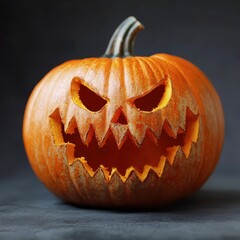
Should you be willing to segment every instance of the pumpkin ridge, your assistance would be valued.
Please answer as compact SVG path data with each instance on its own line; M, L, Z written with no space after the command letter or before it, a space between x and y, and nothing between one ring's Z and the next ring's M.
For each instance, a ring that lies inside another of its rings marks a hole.
M79 191L78 185L74 180L74 176L73 178L71 171L71 169L69 166L68 170L68 174L69 172L70 179L75 190L79 198L80 198L82 202L87 203L87 202L81 194L80 189ZM68 165L71 166L71 165L74 161L74 159L70 165L69 162L69 153L66 157L67 159ZM70 144L66 144L66 151L68 151ZM73 147L74 149L74 146ZM73 156L73 153L72 154ZM76 173L75 174L76 176Z
M186 106L195 114L197 114L199 110L196 103L197 101L194 95L191 90L190 86L188 82L185 78L181 71L179 70L177 66L176 66L170 61L163 57L161 57L161 54L154 54L156 55L152 55L151 57L157 59L158 61L161 60L170 65L177 71L180 76L181 74L182 79L184 80L185 84L188 88L188 92L189 91L191 92L191 96L194 100L195 102L192 107L189 103L189 106Z
M78 194L78 195L83 203L86 204L88 203L88 199L86 199L85 194L82 193L80 185L78 184L79 180L79 163L82 167L80 160L77 164L76 161L73 168L72 165L69 165L69 173L71 180L71 181L75 188Z
M148 63L145 57L136 57L134 58L138 65L136 67L138 74L138 75L142 76L142 79L138 79L138 83L139 81L141 85L142 84L146 86L149 86L156 85L157 78L154 72ZM142 73L143 74L139 74L140 68ZM145 80L144 81L144 82L141 81Z
M154 83L153 83L150 81L149 72L146 74L148 76L144 77L144 79L148 79L149 83L146 85L156 85L156 84L155 81L159 81L158 82L157 86L161 84L160 80L165 80L163 79L167 78L167 75L163 73L163 72L160 65L158 65L150 58L152 57L136 57L136 58L139 63L141 67L143 64L146 65L148 70L151 71L151 75L154 77L151 79L154 79ZM154 67L151 65L155 65ZM159 77L160 76L162 77ZM151 92L151 89L150 90Z
M158 63L156 63L156 60L155 62L153 58L152 60L152 56L150 56L146 58L142 57L141 59L147 63L152 70L155 75L156 75L156 72L159 72L157 73L163 77L161 78L165 78L166 77L166 73L164 73L164 72Z
M127 138L129 133L129 129L128 125L117 124L115 123L111 123L111 124L110 128L115 140L117 144L118 149L120 150L122 146L125 142L127 139L125 138ZM106 142L105 143L106 145Z
M64 72L68 67L69 66L65 65L62 70L56 74L55 71L58 69L56 68L55 68L51 71L49 73L46 77L46 81L48 81L48 84L51 84L49 88L50 93L46 94L47 98L43 99L47 102L49 102L52 98L52 93L55 88L56 87L58 82L61 78L62 75L63 77ZM71 196L66 192L66 190L62 184L62 181L54 176L55 172L51 170L50 162L46 160L48 159L47 158L43 158L43 162L45 163L46 168L48 172L48 175L51 179L55 186L59 186L59 181L61 182L59 190L60 193L64 198L69 199L74 198ZM44 89L44 85L42 84L37 94L37 98L39 98L43 94ZM43 137L40 137L41 141L40 143L41 149L41 150L44 154L45 151L44 148L45 146L44 141L45 141ZM36 106L38 103L39 102L35 100L33 103L34 108L37 109ZM55 80L56 78L60 79L54 82L53 79L50 78L51 75L54 75ZM60 113L60 109L58 109L58 113L60 118L61 118ZM41 82L42 83L45 78L43 78Z
M71 69L71 64L67 64L65 65L64 65L62 70L61 72L56 78L55 84L51 85L53 86L49 88L48 98L49 96L48 102L54 102L55 96L54 92L55 92L58 87L62 85L64 86L65 84L63 80L67 75L68 77L68 70ZM68 109L68 105L69 105L67 100L68 98L68 92L65 93L65 94L61 96L62 100L67 103L59 106L56 104L53 105L56 106L59 108L59 113L62 119L65 121L66 115L66 110ZM54 84L53 78L52 81ZM50 79L49 77L48 79Z
M104 74L105 74L104 79L104 86L103 90L104 88L104 93L108 92L109 86L109 82L111 81L109 81L111 73L111 70L113 65L113 61L112 59L108 59L108 64L105 65L105 69Z

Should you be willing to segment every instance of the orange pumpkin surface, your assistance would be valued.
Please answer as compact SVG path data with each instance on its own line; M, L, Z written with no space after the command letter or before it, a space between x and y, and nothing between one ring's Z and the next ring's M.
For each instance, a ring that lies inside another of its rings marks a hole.
M187 196L197 190L206 180L213 170L219 158L224 138L224 118L220 100L215 90L205 75L195 66L191 63L178 57L165 54L156 54L149 57L132 57L132 51L135 35L143 26L133 17L128 17L115 32L103 57L68 61L50 71L38 84L34 89L29 99L25 112L23 126L23 137L26 151L33 170L43 183L54 193L66 201L81 205L107 207L157 207Z

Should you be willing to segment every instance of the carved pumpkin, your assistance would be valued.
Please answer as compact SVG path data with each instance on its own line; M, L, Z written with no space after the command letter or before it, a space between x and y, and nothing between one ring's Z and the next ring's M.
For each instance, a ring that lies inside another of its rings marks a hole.
M32 167L39 178L51 191L66 201L85 206L124 207L157 207L187 196L197 190L206 180L213 170L219 158L222 146L224 134L224 117L219 97L211 84L204 74L195 66L189 62L178 57L165 54L158 54L148 57L132 57L132 51L135 34L144 27L133 17L128 17L115 32L103 57L68 61L50 71L35 88L28 102L24 116L23 135L26 151Z

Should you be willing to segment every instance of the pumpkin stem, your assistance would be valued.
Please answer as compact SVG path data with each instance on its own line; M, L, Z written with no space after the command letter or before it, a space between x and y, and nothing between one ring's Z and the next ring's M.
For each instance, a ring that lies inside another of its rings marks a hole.
M105 53L103 56L104 57L112 58L117 57L127 57L133 55L133 51L135 40L135 38L138 32L144 28L144 27L135 17L131 16L124 20L115 31L111 38Z

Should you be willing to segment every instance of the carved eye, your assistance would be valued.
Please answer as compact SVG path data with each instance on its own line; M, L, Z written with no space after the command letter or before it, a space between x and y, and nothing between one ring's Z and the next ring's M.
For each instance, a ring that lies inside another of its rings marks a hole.
M145 95L144 96L139 98L134 101L134 105L140 110L145 111L151 111L156 108L158 107L160 101L163 96L165 87L164 85L161 85L159 86L149 93Z
M81 82L80 78L76 77L74 78L73 79L71 85L71 95L73 100L78 106L89 110L93 112L95 112L99 111L104 107L107 102L107 100L100 96L88 87Z
M142 111L150 112L153 111L160 109L161 109L167 105L171 97L172 93L171 81L168 78L166 82L166 83L160 85L145 95L135 99L133 103L136 108Z

